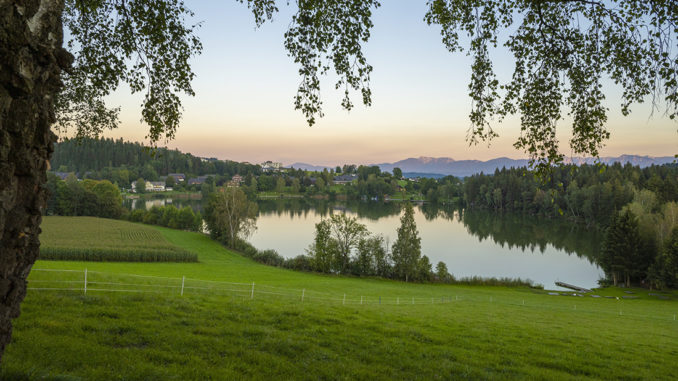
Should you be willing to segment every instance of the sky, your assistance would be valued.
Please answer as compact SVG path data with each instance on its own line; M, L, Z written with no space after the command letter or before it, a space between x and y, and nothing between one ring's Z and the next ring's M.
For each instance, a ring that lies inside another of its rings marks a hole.
M346 163L367 164L390 162L420 156L486 160L498 157L525 158L525 154L512 147L520 132L518 116L493 125L500 136L488 144L469 146L466 140L471 104L467 89L470 78L470 58L463 53L449 53L442 44L438 27L425 24L426 0L384 0L373 16L374 26L370 40L364 47L365 55L374 68L371 78L373 106L364 108L357 93L352 96L356 106L350 113L340 107L341 91L334 91L333 78L323 79L321 90L325 116L312 127L308 126L302 113L294 110L293 99L300 80L296 67L284 49L283 37L295 9L278 0L280 10L272 22L256 29L251 11L237 1L187 1L188 7L196 13L193 22L202 22L197 33L203 44L203 53L193 59L195 97L181 96L184 109L181 125L174 140L166 142L166 146L199 156L259 163L268 160L282 162L287 165L296 162L335 166ZM672 156L678 152L678 125L657 113L653 115L648 105L635 105L630 116L624 118L619 110L619 89L609 84L606 88L608 97L610 138L600 156L631 154L658 156ZM107 132L103 136L146 142L148 127L140 122L142 94L131 95L128 89L124 86L107 98L108 106L121 107L120 128ZM501 49L492 55L501 81L510 78L513 63L511 55ZM567 156L573 155L568 145L571 127L566 118L558 124L562 152Z

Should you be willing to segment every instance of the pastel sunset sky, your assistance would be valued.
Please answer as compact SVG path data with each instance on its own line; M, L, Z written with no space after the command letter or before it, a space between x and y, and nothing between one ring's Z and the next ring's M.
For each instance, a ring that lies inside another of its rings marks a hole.
M194 22L203 22L198 32L204 46L203 54L193 59L195 97L183 97L184 115L176 138L166 145L196 155L256 163L271 160L289 164L298 161L321 165L366 164L397 161L409 157L427 156L485 160L501 156L523 158L524 154L511 146L519 135L518 116L494 125L500 136L488 145L469 146L465 139L471 102L466 92L470 76L470 59L462 53L449 53L442 44L438 27L425 25L426 0L387 0L375 13L371 40L365 45L365 53L374 70L372 77L373 106L368 108L361 105L359 94L354 94L355 108L349 113L340 108L340 92L334 90L333 78L328 78L321 84L325 116L310 128L301 113L293 109L293 98L300 79L296 67L284 50L283 37L295 9L282 1L273 21L256 30L250 10L234 0L226 1L187 1L187 5L196 13ZM678 153L678 124L663 116L662 110L653 114L648 104L635 105L631 116L623 118L620 112L620 90L609 84L606 88L609 111L608 126L612 134L601 156L628 154L668 156ZM122 106L120 127L104 136L144 142L148 128L140 122L141 96L131 96L127 88L122 88L108 98L109 106ZM501 80L511 78L513 59L500 49L493 58ZM559 124L561 151L569 156L570 121L566 119Z

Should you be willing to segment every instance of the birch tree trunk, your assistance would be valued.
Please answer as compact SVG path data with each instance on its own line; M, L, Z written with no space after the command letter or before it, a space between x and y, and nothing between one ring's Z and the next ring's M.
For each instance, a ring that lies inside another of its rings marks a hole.
M54 99L61 86L60 73L72 63L72 56L62 48L62 22L63 0L0 0L0 358L11 338L13 319L19 316L21 303L26 293L26 279L38 255L41 217L48 197L46 186L46 173L56 136L49 130L54 121Z

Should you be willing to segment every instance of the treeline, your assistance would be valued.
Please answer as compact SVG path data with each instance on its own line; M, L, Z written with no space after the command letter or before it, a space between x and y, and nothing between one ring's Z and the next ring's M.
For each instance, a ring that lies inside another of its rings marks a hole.
M551 217L565 217L590 226L607 226L613 215L633 200L635 193L641 190L648 190L654 193L659 203L678 201L678 166L674 164L642 168L629 164L623 165L616 163L609 166L581 165L567 165L553 168L549 181L545 183L524 168L496 170L493 175L479 174L464 179L463 196L466 208L476 208L504 212L514 212Z
M243 175L250 173L257 175L261 174L261 167L256 165L212 158L208 159L199 158L188 153L162 148L152 150L136 142L126 142L121 139L99 139L85 138L81 140L73 139L64 139L56 143L51 162L52 169L58 172L74 172L81 178L104 179L117 184L121 187L129 188L132 182L140 178L150 181L156 181L161 176L165 176L171 173L182 173L189 177L205 175L223 176L227 180L237 173Z
M464 185L464 199L467 210L476 208L498 212L513 212L559 219L567 219L591 228L598 228L605 232L596 261L606 273L605 281L611 284L640 285L662 288L678 288L678 257L674 257L673 244L674 232L678 227L678 167L674 164L642 168L616 163L610 166L571 165L553 168L549 182L544 183L523 169L505 169L495 171L494 175L476 175L466 179Z
M251 199L259 192L289 193L311 197L316 196L324 196L329 199L358 200L383 200L389 197L404 198L408 200L428 200L434 202L460 201L463 193L462 180L453 176L447 176L440 179L421 178L416 181L407 180L402 178L402 173L398 168L394 168L394 173L382 172L378 166L365 166L346 165L333 169L327 169L317 172L311 172L300 169L290 169L283 172L272 174L263 174L259 176L250 175L245 177L242 187ZM335 183L335 177L354 174L355 179L349 183L339 185Z
M657 203L653 193L649 191L642 191L637 194L633 202L623 208L621 212L614 215L606 232L602 247L602 251L598 262L608 276L608 281L612 284L624 283L627 287L633 284L643 284L650 287L663 288L678 288L678 203L672 202L661 204Z
M191 231L201 232L203 223L201 213L193 211L191 207L187 206L179 209L173 205L167 205L163 206L153 206L148 210L137 209L130 212L127 219L132 222L140 222L145 224L162 226L177 229Z
M47 185L50 191L50 195L44 215L79 216L89 216L116 219L127 219L132 222L141 222L147 224L163 226L177 229L202 232L202 217L200 212L194 212L189 206L179 209L172 205L162 206L154 206L148 210L135 210L130 212L122 206L122 198L119 188L107 180L96 180L86 179L81 181L71 175L64 181L49 172Z
M86 180L80 181L72 175L68 177L65 181L48 172L48 178L47 185L50 194L44 214L49 215L76 216L89 216L118 219L125 215L127 211L122 205L122 197L119 188L107 180Z

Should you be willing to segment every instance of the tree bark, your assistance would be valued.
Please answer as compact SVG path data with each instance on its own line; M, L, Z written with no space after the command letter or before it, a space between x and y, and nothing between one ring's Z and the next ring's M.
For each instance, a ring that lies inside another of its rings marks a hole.
M26 279L38 255L41 217L47 201L46 174L56 135L49 130L54 121L54 99L61 87L60 72L72 63L72 56L62 48L62 15L64 4L63 0L0 0L0 361L6 345L10 342L12 330L12 320L20 315L20 304L26 293Z

